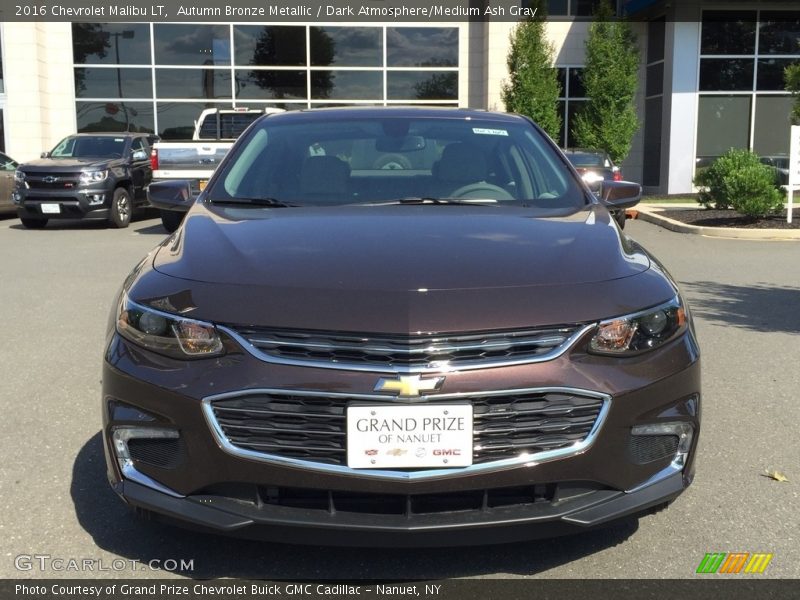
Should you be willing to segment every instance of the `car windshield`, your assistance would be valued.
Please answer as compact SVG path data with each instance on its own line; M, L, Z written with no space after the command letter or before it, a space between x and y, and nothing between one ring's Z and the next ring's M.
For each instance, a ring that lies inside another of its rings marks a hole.
M107 158L122 158L125 146L125 137L101 136L72 136L64 139L55 147L51 153L51 157L80 158L100 157Z
M575 210L587 202L582 190L552 146L534 127L524 121L428 116L398 116L352 117L331 112L329 118L281 115L264 119L236 145L228 162L207 192L206 200L212 203L260 201L260 205L306 206L401 203L418 204L480 204L529 206L547 210Z
M572 164L577 167L609 167L608 161L602 154L569 152L565 154Z

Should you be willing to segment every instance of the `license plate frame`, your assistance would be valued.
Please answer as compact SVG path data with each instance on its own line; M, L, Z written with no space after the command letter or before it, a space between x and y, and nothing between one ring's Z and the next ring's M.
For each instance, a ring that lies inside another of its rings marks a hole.
M471 466L473 461L473 408L470 403L451 404L353 405L347 406L347 464L351 469L452 468Z
M56 203L41 203L40 208L42 214L61 214L61 209L60 204Z

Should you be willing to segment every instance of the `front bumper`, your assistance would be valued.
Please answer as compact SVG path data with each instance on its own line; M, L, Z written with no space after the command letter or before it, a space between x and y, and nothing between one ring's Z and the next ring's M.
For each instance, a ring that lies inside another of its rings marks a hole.
M219 359L190 362L173 361L140 349L113 334L106 356L103 380L104 441L110 484L128 504L153 512L167 520L217 533L301 543L376 546L408 546L498 543L578 532L670 502L691 483L700 421L700 365L695 342L690 334L655 352L625 361L625 368L609 369L609 359L574 352L547 363L475 371L453 378L461 392L546 386L591 389L610 397L610 408L592 445L572 455L545 462L532 461L471 472L413 479L381 479L366 472L332 471L235 455L218 442L203 410L203 399L230 392L263 388L349 392L371 389L376 380L373 374L264 364L246 353L231 353ZM147 425L177 429L182 444L180 464L167 467L135 461L124 474L113 449L112 430L134 422L115 416L109 406L122 402L154 417ZM638 424L679 420L694 425L693 445L683 465L676 465L670 456L641 465L630 459L631 428ZM491 498L512 496L524 487L531 495L497 503ZM416 502L439 504L430 510L415 511Z
M109 207L113 192L103 188L85 188L87 189L59 190L50 190L30 189L22 193L18 192L16 204L17 214L19 218L44 219L108 219L110 212ZM58 205L58 212L43 212L43 205Z

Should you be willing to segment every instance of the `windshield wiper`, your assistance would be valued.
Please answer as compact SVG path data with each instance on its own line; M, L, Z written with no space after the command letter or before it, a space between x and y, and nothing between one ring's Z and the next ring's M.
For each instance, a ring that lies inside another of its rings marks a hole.
M210 199L209 202L212 204L248 206L267 207L274 207L278 208L283 207L295 207L299 205L286 203L275 198L263 197L250 198L244 197L242 198Z

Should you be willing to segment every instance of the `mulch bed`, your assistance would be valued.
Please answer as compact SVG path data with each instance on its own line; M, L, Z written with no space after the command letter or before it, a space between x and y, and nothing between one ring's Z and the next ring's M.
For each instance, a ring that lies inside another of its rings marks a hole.
M793 208L793 219L791 224L786 222L786 211L784 210L780 215L757 219L741 215L732 210L700 209L672 209L664 210L660 214L686 224L711 227L727 227L749 229L800 229L800 208Z

